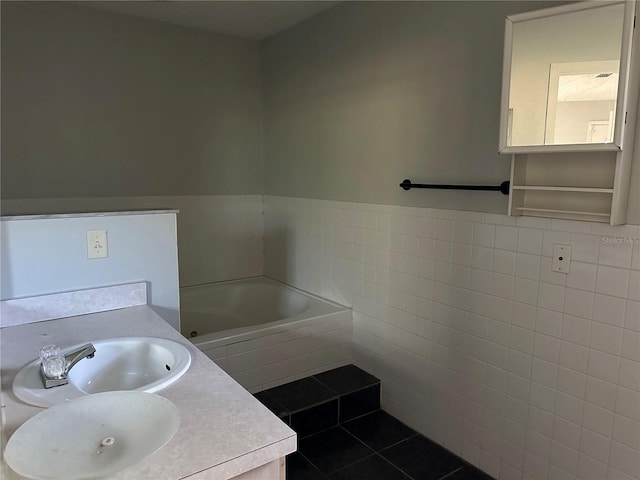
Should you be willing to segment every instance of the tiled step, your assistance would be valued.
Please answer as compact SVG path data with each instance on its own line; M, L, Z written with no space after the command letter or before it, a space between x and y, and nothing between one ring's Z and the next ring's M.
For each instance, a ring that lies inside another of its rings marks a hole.
M380 380L352 364L257 393L256 397L295 430L299 435L298 451L287 456L287 480L493 480L492 478L439 445L418 433L387 413L380 409Z
M347 421L379 409L380 405L380 380L354 365L348 365L257 393L255 397L288 424L302 437L325 430Z

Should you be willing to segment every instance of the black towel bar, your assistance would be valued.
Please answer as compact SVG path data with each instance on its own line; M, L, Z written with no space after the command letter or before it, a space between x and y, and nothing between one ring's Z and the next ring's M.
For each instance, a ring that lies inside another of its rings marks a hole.
M510 181L503 181L500 185L496 186L470 185L460 185L438 184L420 184L412 183L410 179L405 179L398 185L405 190L408 190L412 188L442 189L472 190L491 191L498 191L505 195L509 195Z

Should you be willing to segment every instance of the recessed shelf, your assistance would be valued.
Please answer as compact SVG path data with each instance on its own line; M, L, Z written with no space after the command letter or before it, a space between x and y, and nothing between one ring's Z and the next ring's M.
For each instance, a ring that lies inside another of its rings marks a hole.
M598 193L604 193L613 194L613 188L572 187L541 186L537 185L518 185L516 186L512 186L512 190L525 190L548 191L573 192Z
M561 210L554 209L550 209L527 207L516 207L516 210L521 211L535 212L555 214L567 214L571 215L592 216L607 218L611 215L608 213L593 212L583 211Z
M619 169L622 153L600 152L567 153L543 154L513 155L512 159L511 190L509 211L510 215L522 215L608 223L615 224L623 223L623 217L618 206L621 194L624 195L624 189L618 188L616 181L616 173Z
M500 153L507 154L524 154L533 153L537 154L573 152L617 152L621 150L619 146L611 143L603 144L588 144L568 144L562 145L558 144L521 146L511 146L505 147L500 150Z

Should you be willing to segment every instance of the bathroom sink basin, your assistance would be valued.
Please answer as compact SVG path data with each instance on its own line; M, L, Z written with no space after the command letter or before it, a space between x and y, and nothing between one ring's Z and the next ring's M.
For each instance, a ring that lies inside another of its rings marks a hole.
M148 392L155 392L171 384L186 372L190 364L190 353L183 345L166 339L147 337L138 337L134 338L120 338L93 342L96 352L93 359L85 359L76 364L69 373L69 382L84 393L95 393L118 390L138 390Z
M94 357L81 360L68 372L69 384L45 389L39 371L40 362L38 358L19 371L13 383L13 392L20 399L29 404L41 407L47 407L89 394L111 391L132 390L147 392L155 392L169 386L181 377L190 366L191 356L187 348L176 342L167 339L151 337L125 337L100 340L92 342L96 350ZM64 349L62 353L73 351L78 345Z
M137 463L163 446L173 437L179 426L179 415L177 407L167 399L150 393L131 391L120 391L87 395L53 407L42 412L23 423L9 439L4 454L7 464L17 473L29 478L51 480L55 479L74 480L108 476Z

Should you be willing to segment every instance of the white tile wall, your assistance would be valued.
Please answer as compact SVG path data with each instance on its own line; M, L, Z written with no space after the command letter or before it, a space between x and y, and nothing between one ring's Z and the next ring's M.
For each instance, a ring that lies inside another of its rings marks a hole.
M354 356L356 363L382 379L384 407L404 421L499 479L636 479L640 477L640 234L638 226L611 227L600 224L431 209L265 196L265 275L353 307ZM568 275L550 272L553 243L572 245L571 271Z

